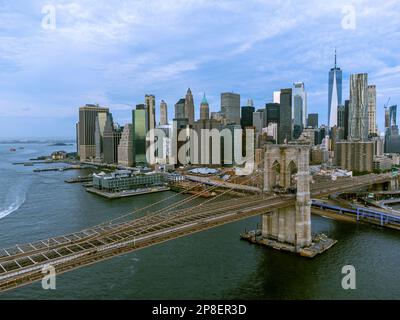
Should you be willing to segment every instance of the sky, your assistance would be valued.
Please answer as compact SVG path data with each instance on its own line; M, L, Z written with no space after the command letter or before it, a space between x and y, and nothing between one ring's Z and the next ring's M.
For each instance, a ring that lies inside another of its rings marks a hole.
M174 105L190 87L194 95L197 118L203 93L207 95L211 111L220 111L220 92L240 92L242 106L251 97L257 109L272 101L273 91L292 87L294 82L304 81L308 97L308 113L319 113L320 124L327 124L328 94L328 71L333 67L335 46L338 53L338 65L343 71L343 99L349 97L349 76L354 73L368 73L368 83L377 85L377 121L379 130L383 130L384 106L390 96L390 104L400 104L400 0L362 1L340 0L332 1L310 0L283 1L275 0L148 0L130 1L82 0L78 1L0 0L0 138L74 138L79 106L96 103L110 108L115 121L122 125L130 122L132 105L143 103L145 94L155 94L157 118L161 99L167 101L169 118L173 119Z

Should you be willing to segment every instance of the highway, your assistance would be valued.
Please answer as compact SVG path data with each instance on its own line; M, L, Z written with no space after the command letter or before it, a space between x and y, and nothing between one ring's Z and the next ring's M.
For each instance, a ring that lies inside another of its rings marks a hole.
M294 205L296 199L295 195L263 194L257 194L238 199L232 199L215 202L207 201L202 204L183 209L150 213L143 217L124 222L104 224L68 235L64 235L0 250L0 292L28 284L39 280L43 277L42 268L48 265L55 267L57 274L63 273L126 253L222 225L262 214L278 208ZM351 178L342 181L311 184L311 197L316 198L342 191L364 187L372 184L385 182L391 179L391 175L369 175Z

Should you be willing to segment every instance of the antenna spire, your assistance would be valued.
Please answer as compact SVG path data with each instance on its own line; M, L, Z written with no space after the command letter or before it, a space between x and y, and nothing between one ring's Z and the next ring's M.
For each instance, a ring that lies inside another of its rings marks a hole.
M335 48L335 66L334 66L336 70L337 66L337 55L336 46Z

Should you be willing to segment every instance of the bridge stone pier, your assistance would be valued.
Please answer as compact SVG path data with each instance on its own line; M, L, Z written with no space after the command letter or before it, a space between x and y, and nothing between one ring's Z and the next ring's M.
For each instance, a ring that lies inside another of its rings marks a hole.
M286 243L293 245L296 251L311 244L311 218L310 213L311 209L310 190L309 157L309 147L300 145L268 145L266 149L264 160L264 192L273 192L278 188L281 190L296 190L296 201L294 206L290 206L272 211L263 215L262 220L262 236L279 242Z
M391 178L389 187L390 191L394 191L399 189L399 183L398 179L392 179Z
M399 181L398 177L391 177L393 178L388 181L383 183L378 183L372 184L366 188L370 192L389 191L394 191L399 190Z

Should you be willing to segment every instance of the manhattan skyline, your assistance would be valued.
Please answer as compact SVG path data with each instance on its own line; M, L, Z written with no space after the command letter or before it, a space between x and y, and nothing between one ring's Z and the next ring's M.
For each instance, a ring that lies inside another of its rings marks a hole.
M241 106L246 105L247 99L252 98L257 109L272 101L273 91L292 86L293 82L304 82L307 89L307 101L308 113L319 113L320 124L327 124L328 104L328 72L334 65L334 52L337 47L337 64L343 71L343 101L348 99L350 73L368 73L368 82L377 86L377 121L380 132L384 129L384 105L390 96L390 105L399 103L400 62L396 40L396 23L399 19L399 1L392 1L376 4L372 1L339 1L334 4L312 1L305 4L286 1L270 4L265 1L238 2L234 1L178 1L168 5L161 1L139 1L131 3L120 1L112 4L90 1L53 1L56 12L56 29L45 30L41 25L43 1L32 1L28 4L16 1L12 3L0 2L0 85L0 118L4 119L0 132L0 138L74 137L74 124L77 120L76 108L87 103L96 103L110 108L116 122L122 125L129 122L132 106L144 102L145 94L154 94L156 98L156 115L158 124L160 100L164 100L168 105L168 118L173 119L174 105L191 88L194 97L195 119L199 119L200 105L205 92L211 112L220 110L220 94L225 91L241 94ZM354 28L342 24L349 6L353 6L356 21Z

